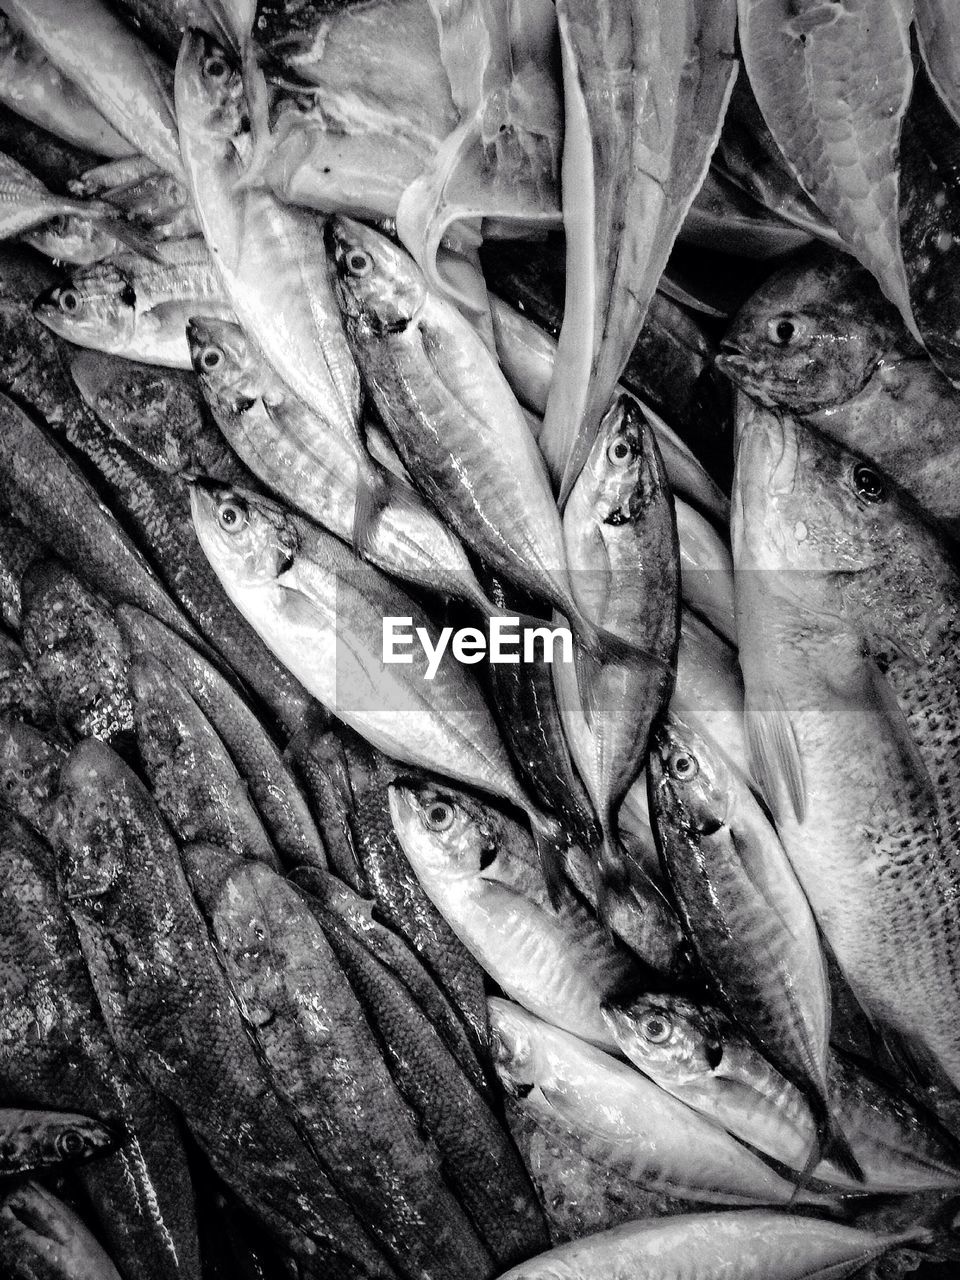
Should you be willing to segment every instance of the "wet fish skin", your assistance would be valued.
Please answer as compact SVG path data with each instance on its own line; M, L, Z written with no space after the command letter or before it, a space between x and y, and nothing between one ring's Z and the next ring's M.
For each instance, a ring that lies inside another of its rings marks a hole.
M53 191L64 195L71 194L68 184L97 162L97 154L85 148L74 146L43 127L30 121L0 101L0 149L34 173Z
M104 745L89 739L74 749L63 769L53 833L60 890L67 903L111 1038L178 1110L217 1171L255 1214L268 1214L270 1229L285 1229L285 1243L301 1256L341 1267L343 1276L391 1276L390 1270L327 1179L273 1091L254 1050L185 879L177 849L149 795L134 774Z
M22 612L22 600L21 591L23 574L32 563L43 555L42 548L32 533L15 520L9 518L0 523L0 616L4 625L16 633L20 631Z
M529 1010L595 1043L608 1046L612 1043L599 1009L601 999L636 973L630 954L610 942L600 924L569 889L559 888L555 910L539 868L528 861L528 849L498 842L485 804L442 784L397 782L389 788L391 816L402 847L425 891L464 944L502 989Z
M651 993L611 1005L606 1012L623 1053L670 1094L722 1125L734 1135L789 1167L803 1170L816 1132L803 1096L781 1076L731 1024L718 1008L669 993ZM831 1112L837 1116L865 1173L865 1185L855 1182L829 1162L821 1162L811 1173L818 1181L843 1190L845 1194L908 1193L925 1188L951 1188L960 1178L958 1143L930 1112L913 1100L899 1083L893 1087L872 1073L866 1063L833 1048L828 1064L827 1089Z
M444 1184L435 1151L422 1142L414 1116L396 1090L358 1002L316 920L295 889L268 868L254 865L235 867L219 890L204 901L230 979L264 1054L273 1085L298 1116L305 1131L343 1195L354 1206L400 1272L411 1277L484 1276L490 1271L488 1258Z
M132 655L154 654L177 676L224 743L245 782L282 860L291 867L305 864L325 869L326 857L323 843L304 798L280 751L250 706L205 657L151 616L131 607L121 606L116 611L116 621Z
M745 406L740 431L734 545L746 704L746 721L758 782L777 816L780 837L841 968L862 1004L878 1017L927 1044L953 1080L960 1078L960 1051L953 1033L958 987L951 961L958 921L942 904L953 900L956 878L957 793L955 655L957 584L949 550L892 483L858 457L791 420ZM889 984L890 965L895 966L899 981ZM856 742L856 767L846 763Z
M55 708L48 691L35 666L27 656L19 643L5 634L0 633L0 715L3 719L57 732Z
M539 1019L507 1000L490 998L490 1015L494 1038L496 1068L505 1091L527 1113L563 1136L563 1145L583 1154L597 1167L616 1170L631 1183L686 1200L732 1205L789 1204L799 1194L801 1200L808 1198L720 1128L706 1120L619 1059ZM826 1205L826 1197L810 1195L809 1202Z
M5 1174L23 1174L50 1167L92 1159L116 1146L116 1138L110 1129L90 1117L65 1112L39 1111L20 1108L1 1108L0 1113L0 1171Z
M325 912L319 919L347 977L362 1004L398 1088L416 1114L422 1130L437 1144L443 1171L499 1269L536 1252L548 1238L544 1219L521 1161L507 1133L483 1096L474 1088L439 1037L436 1029L400 982L338 919Z
M181 844L203 841L221 847L234 856L260 861L276 869L279 865L275 850L250 799L245 785L218 734L173 671L154 655L141 654L132 658L129 671L133 726L142 763L156 803Z
M53 1109L65 1106L102 1119L124 1137L120 1151L79 1167L76 1174L90 1200L105 1240L125 1280L199 1280L200 1271L191 1180L177 1122L171 1110L123 1065L106 1031L72 925L56 892L52 852L9 814L0 813L0 901L2 992L0 1003L0 1084L7 1099L20 1105Z
M105 1251L79 1217L64 1203L39 1184L28 1181L8 1193L0 1206L0 1250L10 1280L120 1280L119 1274Z
M60 771L68 750L57 741L32 727L9 719L2 719L0 723L0 802L25 822L42 838L46 837L58 788Z
M103 201L82 202L68 196L62 196L48 190L44 183L29 170L7 154L0 151L0 236L7 238L20 237L56 220L70 218L116 220L118 214Z

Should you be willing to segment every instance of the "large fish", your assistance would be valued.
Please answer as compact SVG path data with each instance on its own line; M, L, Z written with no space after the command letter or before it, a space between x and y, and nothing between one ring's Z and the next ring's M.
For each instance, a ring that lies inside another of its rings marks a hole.
M124 1138L118 1151L79 1167L77 1175L93 1206L96 1222L125 1280L199 1280L200 1270L191 1182L182 1141L172 1111L122 1064L104 1025L75 934L54 882L51 851L7 814L0 815L0 913L2 917L0 1028L0 1085L7 1100L32 1107L70 1107L106 1120Z
M68 1165L95 1158L117 1144L116 1138L107 1127L90 1117L58 1111L44 1111L8 1107L0 1109L0 1170L4 1175L28 1173L40 1169Z
M755 775L777 817L779 834L834 955L856 995L873 1015L918 1039L937 1057L955 1084L960 1082L960 1038L956 1016L960 985L954 958L960 939L960 918L954 908L960 867L957 851L960 775L956 753L959 708L956 651L960 590L950 552L897 488L864 460L795 423L758 408L745 408L740 425L733 531L747 729Z
M638 971L627 950L610 941L596 917L568 887L557 890L555 909L537 864L531 861L522 844L502 839L504 832L490 829L486 806L464 794L434 783L406 784L398 782L390 788L391 813L400 843L424 889L468 949L505 992L534 1013L597 1044L611 1046L611 1037L600 1013L600 1002Z
M689 0L670 8L618 1L598 6L578 0L561 0L558 11L564 90L565 132L562 168L563 210L566 235L566 302L558 349L559 360L546 407L542 446L562 506L587 458L610 397L639 336L647 310L681 224L703 180L738 68L734 47L736 16L733 0Z
M433 770L509 800L527 813L542 849L546 872L551 873L558 834L556 825L539 813L522 792L482 694L468 672L451 659L439 661L430 680L426 653L411 654L414 663L386 665L383 660L384 617L411 618L436 645L436 631L417 604L374 567L363 565L342 542L268 501L211 484L193 484L191 491L199 541L233 601L276 654L321 703L386 754L406 764Z
M669 993L644 994L604 1010L622 1051L650 1078L680 1100L725 1127L732 1135L797 1171L803 1171L816 1135L809 1109L801 1094L730 1024L718 1009ZM848 1192L907 1194L925 1189L949 1189L960 1181L960 1151L954 1138L898 1084L893 1086L870 1074L869 1065L834 1049L828 1062L827 1089L830 1108L846 1134L865 1176L860 1184L828 1162L820 1162L812 1172L817 1180Z
M599 627L615 633L653 656L650 661L596 666L585 658L576 670L579 700L592 734L592 757L586 767L577 761L603 832L596 873L601 914L606 918L607 888L625 880L624 859L618 847L617 827L620 808L646 757L650 728L671 696L680 625L680 559L675 516L663 464L653 433L636 402L626 395L617 398L601 420L593 446L563 512L563 531L572 589L581 611ZM568 663L554 668L558 680L570 675ZM558 699L562 718L570 699Z
M564 1145L582 1152L600 1168L616 1168L630 1181L683 1200L731 1205L790 1204L798 1190L715 1124L710 1123L621 1060L545 1022L507 1000L493 997L489 1003L496 1067L503 1089L526 1111L563 1135ZM823 1197L812 1195L811 1203L827 1203Z
M144 785L107 747L90 739L75 748L61 772L61 787L53 827L59 884L67 902L107 1026L119 1047L178 1109L219 1174L292 1250L349 1277L391 1276L390 1269L328 1179L281 1104L257 1056L186 881L177 849Z
M444 1182L435 1148L424 1143L414 1115L396 1090L359 1003L317 921L296 889L267 867L249 865L235 868L220 886L209 886L201 897L232 984L251 1023L275 1088L292 1109L344 1196L353 1204L400 1272L411 1280L471 1277L480 1280L489 1273L489 1259Z
M960 462L960 443L954 425L960 402L956 391L911 339L868 273L852 258L820 251L806 255L772 275L736 316L721 345L717 363L747 395L765 405L782 408L869 459L905 488L931 515L956 530L960 528L960 489L954 477Z
M75 0L66 13L57 0L4 0L4 11L36 42L59 70L71 79L96 105L116 131L130 142L132 150L143 153L158 166L178 176L182 171L169 77L169 73L157 57L99 0ZM91 56L91 50L108 51L110 56Z
M898 215L900 130L914 84L909 31L913 5L904 0L851 0L841 6L823 5L816 0L738 0L740 43L749 79L765 121L799 183L841 237L848 250L870 270L916 336L900 242Z
M0 1250L8 1280L121 1280L107 1253L78 1215L48 1190L36 1183L27 1182L11 1190L0 1205Z

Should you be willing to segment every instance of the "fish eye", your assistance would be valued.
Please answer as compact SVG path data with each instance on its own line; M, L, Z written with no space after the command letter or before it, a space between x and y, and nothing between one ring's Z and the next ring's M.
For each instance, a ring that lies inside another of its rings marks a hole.
M217 82L224 80L230 72L227 62L220 54L212 53L205 58L202 65L203 74L207 79Z
M795 320L785 315L773 318L769 321L767 327L767 334L770 341L778 346L785 347L790 345L796 337L798 328Z
M616 438L609 445L607 451L607 456L609 461L616 466L620 466L627 462L632 456L632 452L628 443L622 438Z
M679 781L688 781L695 777L699 771L698 761L690 754L684 751L676 751L671 754L668 763L670 775Z
M72 314L78 311L80 307L80 301L79 296L75 290L71 288L65 288L58 292L56 300L60 310L67 314Z
M58 1137L56 1145L59 1154L63 1157L68 1158L77 1157L84 1152L86 1145L82 1136L77 1130L67 1130Z
M645 1039L654 1044L662 1044L669 1040L672 1034L673 1026L669 1017L661 1011L651 1011L642 1017L639 1024L640 1030Z
M222 349L212 344L210 344L204 347L200 355L200 364L205 371L211 372L216 370L222 365L224 357Z
M853 471L853 484L857 496L870 503L879 503L885 496L886 488L882 477L870 467L861 464L856 466Z
M440 800L431 802L422 813L422 820L427 829L434 832L444 832L452 826L454 818L454 810L452 805Z
M349 274L357 278L363 278L370 274L373 268L373 258L368 252L359 248L353 248L346 253L344 261Z
M245 503L237 497L226 497L219 503L217 510L217 519L220 526L223 530L231 534L240 532L248 523L248 515Z

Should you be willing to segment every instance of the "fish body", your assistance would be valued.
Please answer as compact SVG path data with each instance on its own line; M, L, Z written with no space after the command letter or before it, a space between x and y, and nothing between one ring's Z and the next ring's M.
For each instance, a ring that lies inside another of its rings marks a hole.
M44 729L55 729L55 707L48 691L35 666L25 653L21 645L8 636L0 634L0 716L11 721Z
M955 120L960 124L960 41L947 0L916 0L915 19L916 31L929 76L943 102Z
M299 1135L270 1084L253 1047L184 876L178 851L146 789L126 766L104 745L88 740L73 750L63 770L54 828L58 874L110 1034L125 1054L176 1106L222 1178L300 1254L340 1266L345 1277L392 1274Z
M955 1082L960 1076L960 1053L954 1032L958 985L951 959L960 925L953 907L957 881L957 769L955 759L957 582L949 551L893 484L863 460L786 418L751 407L741 419L734 529L738 620L745 685L746 721L755 775L777 817L779 835L838 963L863 1005L876 1016L925 1043Z
M61 744L29 725L5 718L0 724L0 797L4 806L14 812L42 838L47 833L58 788L60 770L68 752Z
M507 1095L516 1098L520 1108L563 1132L567 1144L584 1152L598 1166L616 1169L630 1181L677 1198L728 1205L789 1204L797 1189L717 1126L710 1123L622 1061L537 1018L511 1002L493 997L489 1002L497 1071Z
M0 1205L0 1249L10 1280L120 1280L120 1276L106 1252L76 1213L39 1184L27 1182L11 1191Z
M318 922L295 889L266 867L237 867L205 905L235 990L253 1026L278 1092L292 1105L343 1194L352 1202L401 1272L412 1277L485 1276L490 1268L486 1254L445 1185L435 1151L422 1142L414 1116L397 1092L361 1008Z
M669 994L653 993L608 1008L607 1015L622 1051L647 1075L674 1096L728 1130L731 1134L793 1169L804 1170L816 1129L804 1097L716 1009ZM867 1064L833 1049L828 1063L827 1090L830 1108L848 1137L866 1178L859 1184L827 1160L814 1167L813 1176L819 1181L853 1194L907 1194L924 1189L944 1189L956 1185L959 1174L956 1143L935 1118L898 1086L894 1088L871 1074Z
M116 212L103 202L84 202L58 195L48 190L44 183L25 167L5 153L0 153L0 238L13 238L21 236L57 219L71 217L85 219L96 217L116 217Z
M5 1174L20 1174L91 1159L115 1146L115 1139L110 1130L90 1117L63 1112L41 1111L20 1108L2 1108L0 1112L0 1170Z
M24 573L33 562L43 557L43 550L35 537L14 519L3 523L0 533L0 615L5 626L16 632L20 630L22 614L22 581Z
M609 942L599 922L568 889L559 891L557 910L553 908L538 865L527 860L526 847L515 848L488 824L486 807L467 796L432 784L414 786L398 783L390 788L391 815L401 844L424 889L468 949L506 993L539 1016L602 1046L612 1044L598 1007L606 994L626 981L634 968L626 951Z

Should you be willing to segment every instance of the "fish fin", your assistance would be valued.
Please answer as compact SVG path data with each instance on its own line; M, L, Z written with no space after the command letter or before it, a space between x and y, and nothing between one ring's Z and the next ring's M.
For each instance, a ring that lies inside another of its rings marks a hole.
M106 230L126 247L156 264L166 265L154 238L122 217L111 218L103 217L102 224Z
M936 789L925 762L891 684L875 661L869 660L867 664L867 674L869 689L891 730L891 740L895 743L908 773L920 790L925 802L933 813L940 813Z
M564 852L568 843L568 839L560 823L551 817L535 810L529 810L528 817L541 868L551 903L555 909L559 907L564 883L563 874Z
M581 646L577 645L574 651L574 667L581 712L590 730L595 733L598 723L599 695L600 690L598 678L601 668L597 660Z
M826 1100L821 1096L811 1101L811 1109L817 1124L818 1142L815 1146L814 1168L819 1159L827 1160L838 1168L847 1176L860 1183L866 1183L866 1176L846 1136L829 1112Z
M773 690L760 697L749 693L745 695L745 724L751 766L756 780L769 808L776 816L779 808L780 783L784 783L797 821L803 822L806 810L806 798L802 765L794 729L779 691Z
M607 935L608 942L612 943L615 937L612 925L614 899L628 883L627 863L624 857L612 815L601 815L602 836L596 864L596 887L597 913Z
M353 549L360 558L368 559L372 553L373 541L380 515L394 496L395 491L388 479L382 472L377 471L367 479L361 477L358 485L352 534Z

